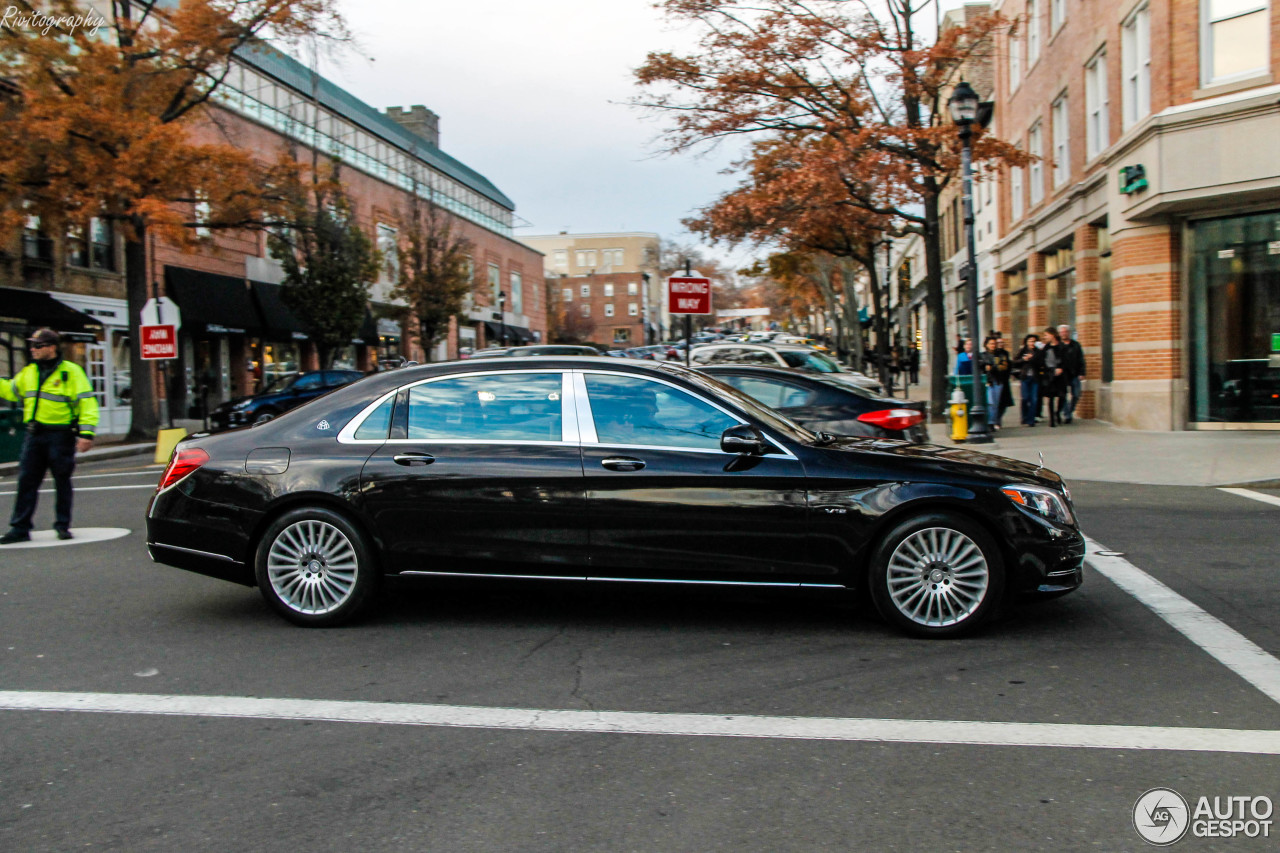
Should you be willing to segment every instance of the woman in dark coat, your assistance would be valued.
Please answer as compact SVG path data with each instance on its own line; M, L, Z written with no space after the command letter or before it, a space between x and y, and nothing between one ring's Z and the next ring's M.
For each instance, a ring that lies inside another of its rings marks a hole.
M1066 385L1065 366L1065 353L1059 336L1055 328L1051 327L1045 329L1042 335L1043 344L1043 366L1041 384L1041 394L1045 398L1049 412L1050 427L1056 427L1060 421L1060 412Z
M1001 429L1004 407L1003 402L1008 393L1007 389L1010 373L1010 354L1000 346L997 337L991 336L984 343L984 350L980 357L980 362L986 383L988 419L993 429Z
M1024 343L1013 359L1013 375L1020 381L1021 423L1026 426L1034 426L1039 405L1040 382L1043 359L1041 348L1037 346L1038 338L1033 334L1027 334L1024 339Z

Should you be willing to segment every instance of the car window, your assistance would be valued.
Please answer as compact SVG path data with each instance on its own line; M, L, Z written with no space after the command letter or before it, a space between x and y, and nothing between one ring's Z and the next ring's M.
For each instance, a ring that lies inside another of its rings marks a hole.
M780 354L788 366L820 373L830 373L843 372L839 364L832 359L817 352L801 351L784 351Z
M682 448L719 449L721 433L739 422L711 405L684 391L641 377L594 374L587 374L585 379L599 443L624 444Z
M322 387L323 373L313 373L299 377L293 384L290 390L297 392L303 392L316 390Z
M776 409L805 405L812 395L808 390L777 380L755 377L718 375L718 378L745 393L768 407Z
M772 352L763 350L745 350L739 358L735 359L735 363L773 366L777 366L778 362L775 356Z
M396 396L393 394L373 411L369 415L354 433L354 438L364 440L383 440L387 438L392 415L392 411Z
M515 441L558 441L562 440L561 374L557 372L541 373L512 373L456 377L412 386L408 396L408 439L508 440Z

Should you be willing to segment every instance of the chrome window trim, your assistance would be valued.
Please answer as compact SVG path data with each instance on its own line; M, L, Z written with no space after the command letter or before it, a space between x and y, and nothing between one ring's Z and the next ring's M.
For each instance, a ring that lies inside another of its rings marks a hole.
M594 424L594 418L586 388L585 377L581 371L573 370L572 375L576 421L578 425L579 442L583 445L596 445L600 442Z
M578 422L573 409L568 403L566 391L571 389L571 383L564 377L570 372L562 368L543 369L502 370L486 370L462 373L453 373L430 377L398 387L379 397L355 416L337 436L338 443L355 445L418 444L428 441L434 444L488 444L577 445ZM533 374L558 374L562 377L561 388L562 438L558 441L503 439L357 439L353 436L368 416L389 397L393 397L402 390L409 390L420 385L446 380L494 375Z
M740 425L749 423L716 402L673 382L661 378L643 374L597 369L575 369L575 373L579 375L579 383L576 388L580 390L583 402L577 407L580 415L584 413L591 428L592 440L587 441L584 434L582 446L644 449L666 451L683 451L714 454L731 457L739 455L724 452L718 448L695 448L665 445L637 445L601 442L595 434L593 413L590 406L589 396L586 389L585 374L600 374L612 376L628 376L662 384L689 395L719 411ZM784 457L793 460L798 460L787 448L765 430L757 427L768 442L778 449Z
M337 441L342 444L365 445L381 445L388 439L355 439L355 434L366 419L381 405L389 398L393 398L400 389L395 388L377 398L357 414L338 434Z

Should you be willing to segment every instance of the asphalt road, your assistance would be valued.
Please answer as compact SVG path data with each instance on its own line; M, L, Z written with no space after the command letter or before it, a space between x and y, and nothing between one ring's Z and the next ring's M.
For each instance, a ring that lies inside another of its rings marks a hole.
M128 527L133 533L110 541L0 552L0 691L249 697L469 707L802 718L933 720L1019 723L1276 731L1280 726L1278 703L1164 621L1151 608L1090 568L1081 591L1053 602L1019 608L978 637L956 642L913 641L892 631L839 594L509 584L396 586L375 616L349 629L313 631L292 627L270 613L255 591L152 564L145 554L142 518L149 490L113 488L154 482L159 468L119 459L81 467L76 507L75 527ZM520 851L1147 850L1131 823L1134 803L1147 789L1166 785L1188 796L1280 796L1280 756L1241 752L940 743L615 733L130 713L0 710L0 850L361 850ZM1272 655L1280 655L1274 554L1280 547L1280 507L1211 489L1076 483L1073 490L1085 532ZM1175 850L1274 850L1274 840L1185 838ZM52 494L37 517L48 524Z

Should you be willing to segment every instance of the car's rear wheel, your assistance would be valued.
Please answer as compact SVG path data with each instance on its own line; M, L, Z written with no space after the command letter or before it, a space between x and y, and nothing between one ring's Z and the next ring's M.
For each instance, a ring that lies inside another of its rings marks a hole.
M870 592L877 609L886 620L915 636L938 638L958 636L978 628L994 615L1004 591L1004 568L999 549L990 534L976 522L951 512L930 512L907 519L888 532L875 549L870 566Z
M258 545L255 567L258 585L265 599L277 612L296 624L313 627L335 626L350 620L369 604L377 587L378 576L371 550L362 532L338 512L319 507L290 510L269 526Z

